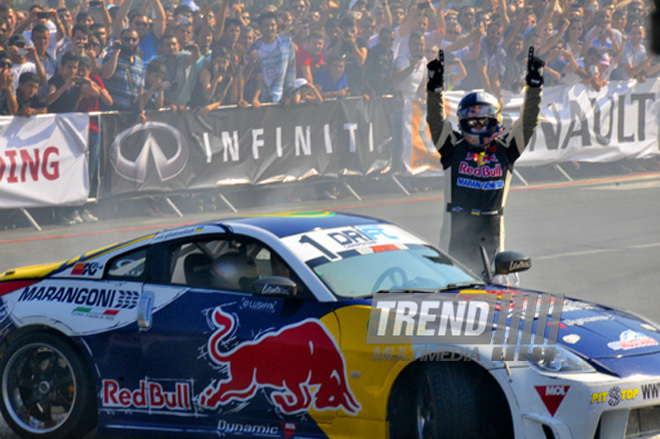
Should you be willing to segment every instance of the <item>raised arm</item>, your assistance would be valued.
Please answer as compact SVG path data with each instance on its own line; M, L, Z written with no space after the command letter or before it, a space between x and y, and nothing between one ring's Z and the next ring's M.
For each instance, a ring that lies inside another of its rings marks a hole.
M520 156L526 147L534 133L538 124L542 99L543 77L543 73L544 61L534 55L534 49L530 46L528 58L525 95L520 117L512 126L507 146L515 146L508 152L514 160Z
M132 5L133 0L124 0L118 10L113 21L112 27L113 33L113 38L118 39L123 29L124 20L126 17Z

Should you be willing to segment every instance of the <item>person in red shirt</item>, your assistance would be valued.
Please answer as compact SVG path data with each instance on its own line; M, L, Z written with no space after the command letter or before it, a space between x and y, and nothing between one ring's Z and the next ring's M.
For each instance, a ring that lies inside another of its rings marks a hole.
M296 78L305 78L308 84L313 84L313 78L323 62L324 35L319 31L312 32L304 45L300 47L296 53Z
M102 80L97 74L92 74L94 66L94 61L87 57L81 57L76 75L77 81L81 84L80 88L82 96L78 104L77 111L86 113L99 111L99 101L101 101L106 105L111 106L113 102L112 98L106 89ZM89 118L90 122L89 129L89 164L90 186L90 197L97 198L99 176L98 173L98 168L100 144L100 139L98 123L98 116L93 116ZM83 209L81 214L82 218L88 222L94 222L94 217L87 209Z

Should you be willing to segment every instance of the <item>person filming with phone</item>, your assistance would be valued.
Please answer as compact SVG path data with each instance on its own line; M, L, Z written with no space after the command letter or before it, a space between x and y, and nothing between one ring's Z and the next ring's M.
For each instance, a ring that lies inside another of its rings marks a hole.
M454 130L445 113L444 92L445 84L444 79L445 67L444 52L440 50L437 58L428 63L427 102L427 120L434 144L439 152L446 179L444 200L446 204L442 225L440 246L450 254L478 274L482 274L483 266L480 246L484 247L489 259L504 248L504 233L503 212L515 161L520 157L531 138L538 124L542 97L544 61L534 55L534 48L530 47L528 56L525 95L520 118L506 131L500 124L501 118L499 102L492 94L482 91L469 92L461 100L457 109L460 130Z

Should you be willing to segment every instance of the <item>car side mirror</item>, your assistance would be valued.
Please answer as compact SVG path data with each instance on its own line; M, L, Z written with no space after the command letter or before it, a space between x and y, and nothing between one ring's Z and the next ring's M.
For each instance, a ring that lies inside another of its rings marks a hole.
M531 258L519 252L507 251L498 253L495 257L495 268L496 274L507 274L524 271L528 270L531 266Z
M251 290L253 295L267 297L280 297L291 298L296 296L297 292L297 284L288 278L280 276L271 276L262 278L255 281L251 284Z

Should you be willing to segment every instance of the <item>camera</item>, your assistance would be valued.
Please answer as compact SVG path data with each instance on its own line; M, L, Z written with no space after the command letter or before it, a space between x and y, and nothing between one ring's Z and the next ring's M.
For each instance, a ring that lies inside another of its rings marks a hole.
M48 19L50 17L50 13L48 12L37 12L37 14L36 14L38 19Z
M90 1L89 3L89 7L100 7L104 4L100 1Z
M17 49L17 54L21 56L27 55L28 52L26 48L21 47Z
M422 9L421 10L430 8L431 6L431 4L427 2L423 2L425 3L419 3L415 6L420 9Z
M184 25L189 25L193 22L192 21L190 17L182 16L178 18L178 23Z
M83 86L86 82L86 80L82 78L75 78L73 82L74 86L78 87Z

